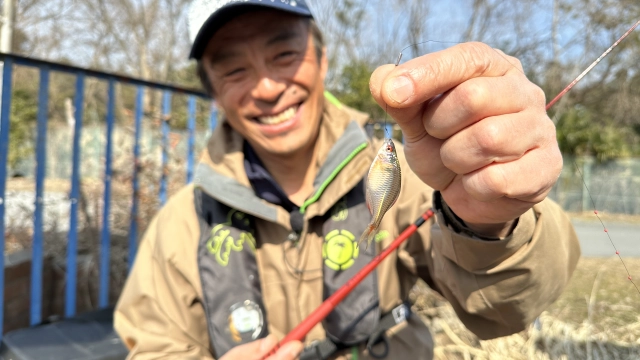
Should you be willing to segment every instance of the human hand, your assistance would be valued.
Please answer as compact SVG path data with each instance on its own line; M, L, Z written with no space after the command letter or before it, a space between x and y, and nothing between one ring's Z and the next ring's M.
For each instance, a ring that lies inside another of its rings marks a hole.
M371 76L370 88L374 98L396 121L403 131L405 143L405 153L410 167L423 182L440 191L450 208L473 230L482 235L503 236L509 232L513 221L537 203L544 199L557 179L562 168L562 159L556 139L555 127L545 112L545 97L543 91L527 79L518 60L481 43L466 43L413 59L399 66L389 65L380 66Z
M260 360L272 351L271 350L277 345L277 338L273 335L269 335L265 338L253 341L233 348L220 358L220 360ZM281 346L275 354L266 358L268 360L292 360L298 358L303 349L302 343L298 341L291 341Z

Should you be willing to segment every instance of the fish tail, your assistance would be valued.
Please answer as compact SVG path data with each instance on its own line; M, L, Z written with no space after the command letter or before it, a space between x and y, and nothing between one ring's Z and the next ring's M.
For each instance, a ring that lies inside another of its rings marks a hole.
M358 248L365 239L367 242L365 249L365 251L374 239L376 233L377 227L375 224L369 224L361 236L359 241L358 242Z

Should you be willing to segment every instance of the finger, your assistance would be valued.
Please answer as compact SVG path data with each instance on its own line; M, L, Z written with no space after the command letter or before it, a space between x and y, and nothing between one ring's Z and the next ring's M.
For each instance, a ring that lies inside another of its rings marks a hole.
M255 341L235 347L225 354L224 359L251 359L260 360L272 352L277 345L278 341L275 335L270 334L266 337ZM303 350L303 344L299 341L291 341L281 346L274 355L268 357L269 360L292 360L297 358Z
M488 201L502 197L518 199L535 203L543 200L557 179L562 168L562 158L558 147L551 142L544 147L534 149L526 153L517 160L504 163L494 163L478 170L462 176L462 184L467 193L477 200Z
M437 190L445 189L456 175L444 166L439 154L443 140L435 138L427 134L419 115L414 115L413 117L418 121L405 121L400 125L403 133L405 155L412 170L420 179L428 185ZM370 84L370 88L372 95L381 107L386 108L380 94L381 85L383 80L393 69L395 65L383 65L374 71L371 77ZM395 116L398 111L405 112L409 109L399 109L387 108L389 114L400 124L401 118ZM418 109L415 114L419 114L422 110Z
M519 71L513 64L506 60L504 56L485 44L474 42L457 45L442 51L432 53L416 58L396 67L386 78L383 83L381 92L384 102L395 108L408 108L422 103L450 89L467 80L478 77L492 77L505 75L508 71Z
M504 163L519 159L528 151L552 141L551 136L555 135L553 123L544 115L538 115L531 111L491 117L484 119L458 132L443 143L440 153L444 166L458 174L467 174L493 163Z
M298 359L303 349L303 344L299 341L292 341L285 344L272 356L267 359L270 360L291 360Z
M407 119L420 118L422 110L419 108L409 110L389 108L383 100L381 96L381 90L384 79L392 72L395 67L394 65L383 65L376 69L373 73L370 79L370 90L374 99L378 104L383 109L392 117L397 121L403 132L405 143L417 142L427 135L426 131L421 121L402 121L402 119ZM396 115L404 113L402 117Z
M252 359L259 360L266 356L270 351L274 349L277 344L277 338L273 335L268 335L267 337L234 347L224 355L221 359Z
M500 77L485 77L471 79L455 87L433 101L429 103L423 115L423 124L429 134L438 138L445 139L474 123L489 116L522 112L526 108L536 106L543 110L544 104L544 94L541 89L526 80L522 74L513 73Z
M405 142L404 152L411 169L422 181L436 190L441 190L445 188L449 185L456 175L454 172L444 166L440 154L440 149L444 141L427 135L417 141L413 142Z

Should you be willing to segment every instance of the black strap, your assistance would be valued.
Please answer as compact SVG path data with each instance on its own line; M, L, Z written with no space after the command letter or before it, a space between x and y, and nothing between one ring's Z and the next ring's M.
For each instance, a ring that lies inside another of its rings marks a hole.
M384 358L388 355L389 349L389 344L384 334L388 329L407 320L411 313L410 304L405 302L392 309L392 311L382 316L381 320L376 328L368 339L366 345L370 355L375 358L380 359ZM300 356L300 360L324 360L328 358L338 351L350 347L343 344L333 342L328 337L322 340L314 342L305 348ZM381 352L376 345L382 343L383 346Z
M378 326L369 338L367 342L367 349L372 357L379 359L385 358L388 354L389 350L389 345L384 333L389 329L407 320L411 313L410 303L405 302L392 309L392 311L383 316L380 321ZM382 341L383 345L382 352L377 351L372 347Z
M326 338L320 341L316 341L311 344L304 349L299 358L301 360L322 360L327 359L337 351L339 350L339 344L335 343L328 338Z

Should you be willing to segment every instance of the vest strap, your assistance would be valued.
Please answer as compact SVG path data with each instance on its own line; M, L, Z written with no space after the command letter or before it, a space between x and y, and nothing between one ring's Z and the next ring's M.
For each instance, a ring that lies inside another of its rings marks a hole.
M393 308L389 313L382 316L376 328L371 335L366 341L366 347L372 357L379 359L383 359L388 355L389 349L389 345L384 333L396 325L406 321L412 314L410 305L407 301ZM338 351L351 347L341 343L337 343L326 337L325 339L313 342L305 348L300 356L299 360L325 360L329 358ZM384 347L382 351L372 348L376 345L382 343Z

